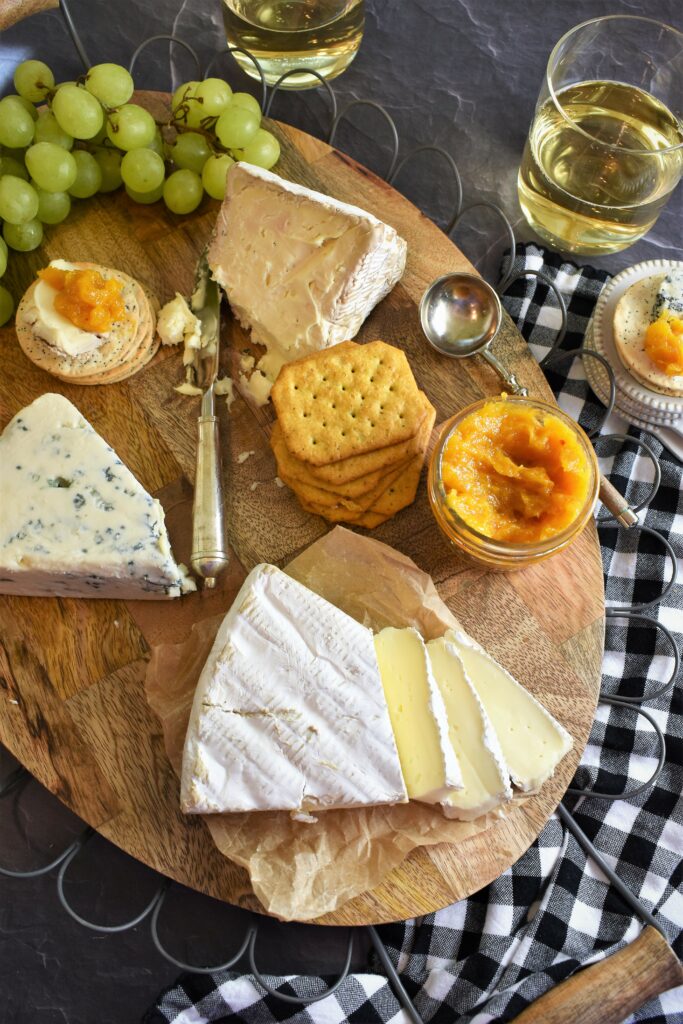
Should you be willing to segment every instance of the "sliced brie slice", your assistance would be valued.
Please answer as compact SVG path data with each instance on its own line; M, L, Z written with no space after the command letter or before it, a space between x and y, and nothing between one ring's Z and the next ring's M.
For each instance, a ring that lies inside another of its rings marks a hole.
M449 738L448 720L442 697L433 675L422 636L413 628L402 629L387 627L375 636L375 646L385 695L409 798L428 803L437 803L447 798L453 789L462 788L463 782L457 758Z
M478 695L466 675L456 648L444 637L428 642L427 649L433 673L445 704L449 726L449 738L458 758L463 780L463 789L449 794L442 804L445 817L472 820L498 807L512 796L508 772L495 731Z
M537 790L553 774L561 760L571 748L573 741L566 729L520 684L470 637L458 631L449 630L445 635L447 641L453 644L462 662L466 675L473 685L496 732L502 753L513 783L524 792Z
M259 368L271 384L281 364L354 337L372 309L391 290L403 274L407 245L394 229L363 210L288 181L268 171L240 162L229 171L226 193L207 258L215 279L222 285L235 315L252 333L252 340L268 349L266 357L259 362Z
M0 437L0 593L30 596L59 596L132 599L176 597L196 586L173 557L160 503L151 497L109 446L66 398L47 392L15 415Z
M407 794L384 697L371 631L275 567L264 563L251 571L223 622L197 685L185 743L181 782L181 807L188 813L212 813L263 810L290 810L303 819L320 810L407 802Z

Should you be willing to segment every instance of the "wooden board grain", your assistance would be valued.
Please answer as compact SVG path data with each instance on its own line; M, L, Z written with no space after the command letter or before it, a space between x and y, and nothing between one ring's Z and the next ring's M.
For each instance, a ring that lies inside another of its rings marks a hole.
M329 528L323 521L302 511L292 494L279 486L267 439L273 419L272 408L255 409L239 396L229 416L220 402L227 518L232 560L217 589L169 603L0 598L0 740L38 779L106 837L151 866L186 885L240 906L261 911L245 872L218 854L201 819L182 817L178 808L179 785L166 757L159 723L145 702L143 681L151 644L183 640L192 623L226 610L248 570L261 560L284 564ZM463 624L558 716L574 736L575 746L543 791L482 833L460 844L418 849L378 887L319 919L324 924L376 923L424 914L467 896L497 877L528 848L557 804L576 767L587 738L597 699L603 643L603 590L600 552L593 523L566 553L515 575L493 574L467 563L449 547L433 522L423 485L414 504L372 534L406 553L431 574L441 594ZM164 348L138 377L105 388L64 385L32 365L20 350L12 327L1 330L0 427L23 405L50 389L71 399L164 507L175 553L188 561L197 403L172 391L183 375L178 351ZM346 156L289 127L275 126L284 151L278 170L287 177L363 207L392 224L409 242L405 278L365 322L358 339L380 338L405 348L419 383L437 408L437 425L465 404L498 391L498 380L480 359L450 362L429 349L420 332L416 306L428 282L447 271L473 268L446 236L392 188ZM192 217L176 218L159 205L136 207L122 192L76 204L68 222L51 231L36 253L12 256L6 282L18 297L49 258L91 260L122 269L148 286L162 302L190 290L195 262L211 231L219 204L206 200ZM507 318L495 350L536 397L551 397L547 384L518 332ZM226 316L221 360L223 371L238 379L240 352L249 347L249 338ZM239 452L255 452L239 464Z

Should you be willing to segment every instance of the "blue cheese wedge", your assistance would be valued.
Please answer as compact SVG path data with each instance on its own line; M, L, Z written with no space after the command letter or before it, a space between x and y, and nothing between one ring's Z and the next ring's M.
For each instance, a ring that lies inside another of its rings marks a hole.
M683 317L683 265L679 268L672 268L660 281L655 298L651 315L651 321L658 319L664 312L679 317Z
M16 595L135 599L173 598L197 588L182 565L175 564L160 503L151 497L109 446L66 398L48 392L15 415L0 437L0 593Z
M185 741L181 780L181 808L187 813L212 813L286 810L307 821L318 811L407 802L407 794L385 701L370 630L274 566L261 563L249 574L224 620L198 682Z

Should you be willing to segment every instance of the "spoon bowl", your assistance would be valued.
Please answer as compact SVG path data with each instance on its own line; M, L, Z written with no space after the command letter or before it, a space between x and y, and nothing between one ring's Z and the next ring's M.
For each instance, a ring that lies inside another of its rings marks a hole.
M422 329L429 343L440 353L455 358L462 358L478 353L492 342L498 332L502 316L500 300L492 287L481 278L465 273L454 273L439 278L431 284L422 297L419 310Z
M463 273L452 273L436 279L425 292L420 302L419 313L422 329L429 343L436 351L451 358L464 358L479 354L492 366L512 393L526 397L528 392L491 352L490 347L499 331L502 320L502 309L499 297L493 288L481 278L473 274Z

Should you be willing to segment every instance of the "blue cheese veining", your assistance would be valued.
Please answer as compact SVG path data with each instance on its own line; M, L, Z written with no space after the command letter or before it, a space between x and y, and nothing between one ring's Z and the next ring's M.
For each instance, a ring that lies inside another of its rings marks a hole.
M182 565L175 564L160 503L149 495L116 454L66 398L48 392L15 415L0 437L0 593L31 596L60 596L118 598L171 598L196 588Z

